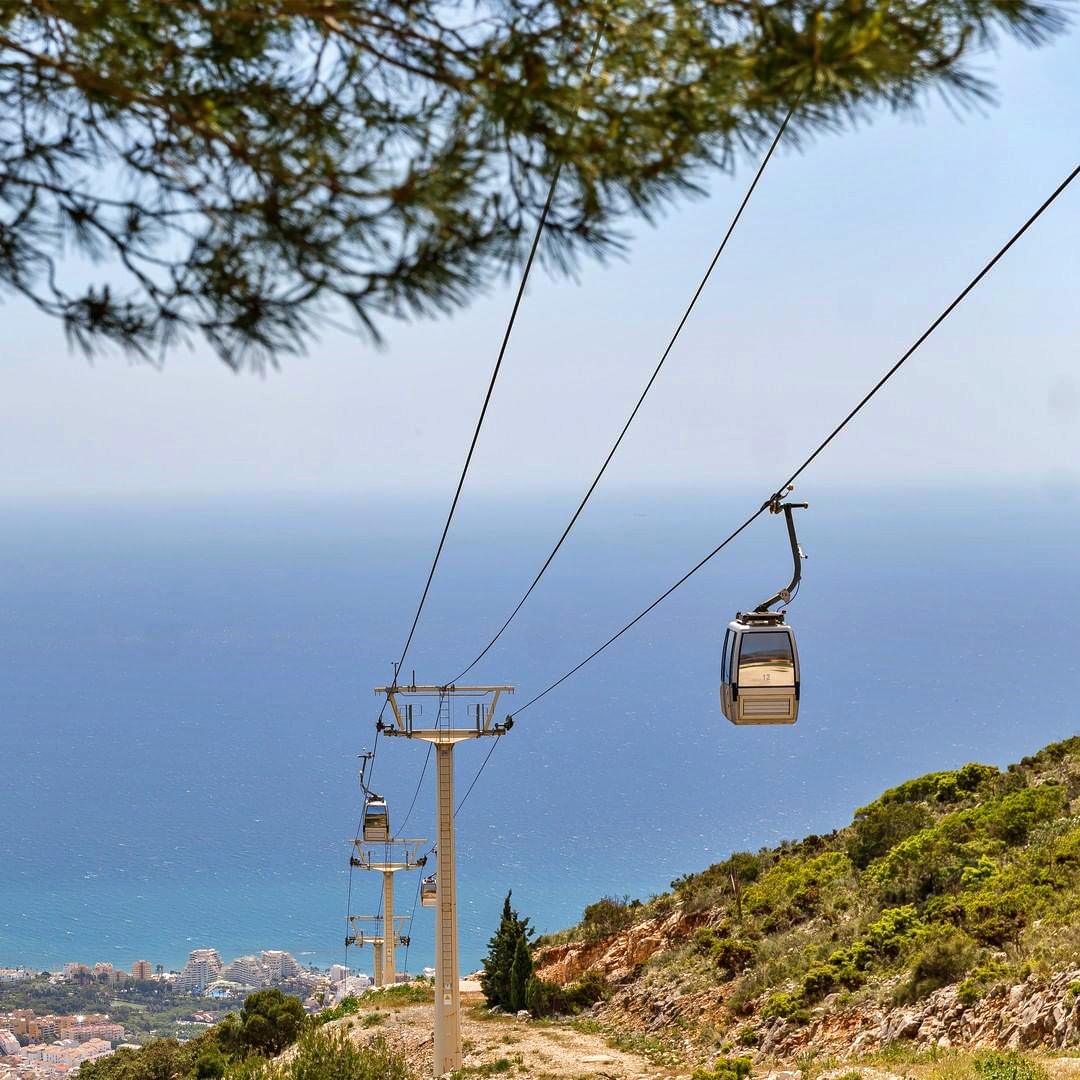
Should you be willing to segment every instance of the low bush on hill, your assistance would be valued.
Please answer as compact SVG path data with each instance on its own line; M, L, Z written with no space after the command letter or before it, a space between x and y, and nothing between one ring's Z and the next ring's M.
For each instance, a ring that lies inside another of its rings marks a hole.
M634 922L635 911L643 906L636 900L631 901L628 896L619 897L607 896L585 908L581 925L584 939L588 941L597 940L627 928Z
M728 936L719 934L711 928L700 928L694 935L693 944L695 951L713 961L721 974L730 977L741 971L753 960L755 953L753 944L745 941L734 939Z
M974 1062L974 1069L979 1080L1046 1080L1047 1074L1043 1069L1019 1053L1009 1052L988 1051L976 1055Z
M750 1058L740 1057L728 1057L718 1059L711 1069L696 1069L692 1075L693 1080L745 1080L750 1075L752 1064Z
M608 995L609 988L605 980L594 972L587 972L581 979L567 987L532 976L527 986L525 1007L535 1018L546 1018L558 1015L574 1015L590 1007Z
M898 1002L909 1003L922 999L934 991L964 978L980 956L980 950L974 941L960 930L949 926L936 926L927 933L909 963L909 972L905 980L896 991L895 997Z
M407 1080L412 1076L402 1058L391 1053L384 1041L377 1040L365 1049L353 1046L344 1032L327 1031L320 1022L329 1013L344 1016L359 1010L360 1000L352 997L316 1020L305 1015L299 1000L274 989L253 992L245 1001L243 1010L188 1042L160 1039L139 1048L123 1048L107 1057L81 1065L80 1080ZM296 1049L286 1062L276 1062L272 1059L294 1045ZM388 993L408 989L410 984L388 989Z

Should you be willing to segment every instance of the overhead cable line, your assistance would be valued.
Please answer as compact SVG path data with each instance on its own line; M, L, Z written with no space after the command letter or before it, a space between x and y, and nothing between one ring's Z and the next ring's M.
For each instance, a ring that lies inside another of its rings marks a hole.
M563 163L561 159L556 162L544 203L533 237L493 370L489 380L478 419L473 432L455 491L409 632L394 671L394 683L403 667L431 587L460 498L521 304L546 222L553 202ZM603 24L597 30L585 72L578 89L573 116L567 132L568 137L572 135L578 121L582 95L591 75L605 28ZM372 776L384 716L388 699L384 699L379 713L368 776ZM429 762L431 748L430 743L418 783L403 824L407 823L415 806ZM351 906L352 871L350 867L348 902Z
M397 665L398 672L402 668L421 616L465 482L516 320L539 245L544 227L552 205L563 163L559 159L555 165L545 201L535 231L494 367L489 382L452 501L410 630ZM578 92L578 106L582 90L590 78L604 28L600 27L594 40L588 64ZM567 136L572 136L578 120L578 107L576 107Z
M501 739L493 739L487 753L468 788L458 804L454 812L455 818L460 812L492 756L496 747L501 741Z
M422 769L407 812L401 824L398 828L399 835L403 834L406 826L411 817L417 801L430 760L432 745L429 741Z
M351 908L351 901L354 866L352 860L352 850L350 850L350 861L349 865L346 907L346 933L344 949L344 966L346 970L346 979L348 975L348 956L350 929L349 917L352 913ZM360 837L363 826L363 816L361 816L353 843L354 848Z
M635 419L696 305L746 208L801 99L797 98L788 110L774 137L706 270L665 347L657 364L620 432L561 535L525 592L500 628L479 653L451 682L456 683L472 670L496 643L517 615L546 572L574 527Z
M490 377L478 419L473 432L455 491L409 632L394 671L395 684L407 656L432 584L464 485L522 301L542 235L554 198L563 163L561 159L556 162L542 210L540 214L494 367ZM573 134L578 121L582 94L590 78L605 28L602 24L597 31L584 75L579 85L573 115L566 134L568 138ZM377 752L378 740L387 701L384 700L378 716L373 754Z
M647 607L580 662L514 712L514 717L519 715L575 674L609 647L695 574L760 516L808 467L947 318L1075 179L1080 172L1078 164L1010 238L957 295L899 359L789 477L778 487L777 492L712 550Z
M403 972L408 975L408 962L409 950L411 946L413 927L417 906L419 906L421 885L423 880L423 876L418 874L416 892L414 898L414 903L410 913L408 930L406 935L406 939L403 968Z

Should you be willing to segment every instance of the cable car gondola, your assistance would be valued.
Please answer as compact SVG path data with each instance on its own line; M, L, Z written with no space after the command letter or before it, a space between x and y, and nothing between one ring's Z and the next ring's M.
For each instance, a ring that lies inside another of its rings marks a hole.
M390 840L389 818L387 804L384 800L375 796L369 796L365 802L364 813L363 835L364 841L375 842L385 842Z
M435 907L437 900L437 878L433 875L422 879L420 891L421 901L422 906L427 907Z
M730 722L738 726L784 724L794 724L797 720L800 695L800 669L794 631L785 621L786 611L770 611L772 604L789 602L801 580L801 561L805 557L798 543L792 516L793 508L807 508L807 503L780 503L780 496L774 496L767 505L772 513L784 512L793 556L794 574L790 584L751 612L740 612L727 627L721 661L721 704L723 713Z

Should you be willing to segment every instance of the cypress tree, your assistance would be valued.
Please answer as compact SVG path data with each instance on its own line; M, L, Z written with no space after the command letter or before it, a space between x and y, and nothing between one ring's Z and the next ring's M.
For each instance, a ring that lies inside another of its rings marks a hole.
M489 942L488 952L483 961L483 973L480 981L482 990L489 1006L510 1008L510 977L516 942L515 928L516 916L510 905L512 892L507 892L499 925Z
M488 952L483 961L483 973L480 980L482 990L489 1005L516 1011L525 1007L525 988L532 971L532 963L529 951L529 939L532 934L528 918L521 919L511 906L511 891L504 901L499 927L489 941ZM517 986L516 996L513 973L520 943L524 953L522 964L527 964L527 970Z
M533 973L533 963L527 939L523 933L517 940L511 968L510 987L510 1007L515 1012L526 1008L528 983Z

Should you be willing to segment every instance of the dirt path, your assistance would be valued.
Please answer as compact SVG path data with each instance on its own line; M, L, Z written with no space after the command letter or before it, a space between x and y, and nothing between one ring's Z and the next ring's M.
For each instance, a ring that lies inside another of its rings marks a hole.
M486 1012L480 993L462 994L463 1076L468 1077L504 1077L508 1080L689 1080L694 1066L683 1061L671 1065L671 1055L654 1054L652 1060L643 1053L613 1047L604 1033L585 1030L571 1021L534 1021ZM355 1042L362 1043L381 1035L403 1056L420 1079L432 1076L433 1005L372 1005L378 1012L363 1012L333 1024L347 1028ZM817 1080L846 1080L856 1075L862 1080L957 1080L974 1075L969 1063L941 1060L886 1067L855 1063L809 1072ZM1080 1057L1035 1055L1051 1080L1080 1080ZM804 1080L807 1074L794 1065L761 1063L754 1069L754 1080Z
M477 1075L505 1076L513 1080L652 1080L680 1076L689 1077L690 1071L655 1065L643 1056L611 1048L603 1035L579 1031L566 1022L526 1021L507 1016L491 1016L481 1009L482 996L469 994L462 997L462 1026L463 1066ZM387 1007L384 1020L365 1022L363 1014L346 1022L354 1039L361 1043L381 1033L407 1060L420 1077L431 1076L433 1015L432 1005L415 1005L399 1008Z

